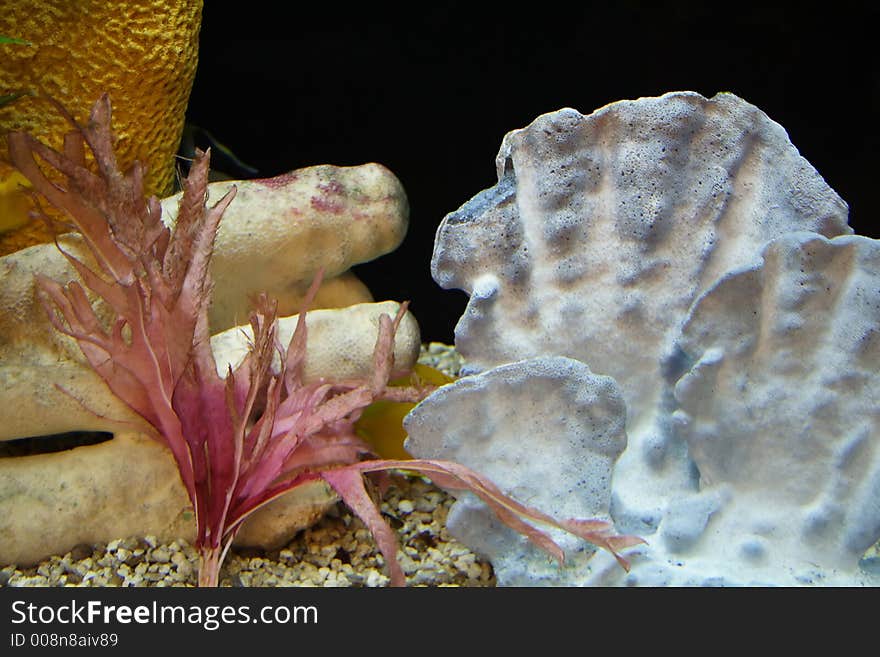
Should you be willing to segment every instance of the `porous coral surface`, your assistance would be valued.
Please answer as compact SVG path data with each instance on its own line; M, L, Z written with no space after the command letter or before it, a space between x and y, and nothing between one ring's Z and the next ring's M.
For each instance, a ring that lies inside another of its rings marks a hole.
M116 151L123 170L137 159L147 164L146 193L164 196L171 192L174 176L174 160L184 123L184 115L197 66L202 4L200 0L150 0L146 2L110 3L99 0L18 0L4 3L0 19L0 34L26 40L30 45L3 45L3 66L0 70L0 88L6 93L17 90L42 93L58 101L76 118L85 119L94 101L104 92L111 94L117 135ZM64 116L42 100L26 96L0 107L0 134L12 129L26 132L58 149L70 127ZM0 160L9 159L4 139L0 143Z
M626 402L626 447L612 469L610 514L618 531L639 535L648 542L625 553L633 568L628 574L599 552L582 568L560 573L557 583L571 585L876 584L865 550L880 537L877 406L877 241L851 235L846 204L799 153L783 128L758 108L727 92L708 98L692 92L673 92L659 97L615 102L586 116L570 108L548 113L504 138L496 162L498 182L445 217L438 230L432 263L432 275L442 287L463 289L471 298L456 328L456 344L468 363L463 373L477 379L532 358L563 356L581 361L594 373L615 378ZM547 486L544 495L565 497L579 480L565 475L573 458L546 457L541 445L554 434L554 420L571 413L572 403L557 403L536 385L532 395L514 394L502 376L484 394L495 399L493 411L470 413L476 419L525 408L545 420L546 434L534 431L527 436L472 421L474 436L514 455L523 439L535 443L533 454L495 482L505 490L526 478ZM470 510L471 526L454 526L465 499L451 511L453 533L473 545L494 544L510 553L493 563L500 583L545 583L546 573L504 565L521 561L522 545L497 540L496 528ZM423 401L417 413L430 418L432 407L458 419L472 410L474 399L454 400L442 390ZM410 423L410 450L441 444L435 458L459 450L458 442L436 443L431 424ZM744 284L751 279L764 280L764 287Z

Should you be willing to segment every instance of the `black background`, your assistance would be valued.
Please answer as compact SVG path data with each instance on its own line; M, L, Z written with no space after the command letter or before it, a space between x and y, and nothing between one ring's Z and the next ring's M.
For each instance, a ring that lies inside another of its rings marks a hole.
M859 233L880 238L874 207L879 86L876 55L878 3L826 4L819 9L767 4L752 7L738 3L569 3L535 2L505 6L471 3L412 3L411 9L389 9L381 2L357 9L331 2L305 8L301 3L247 2L233 6L209 1L204 8L199 65L187 117L210 131L244 161L258 168L261 177L315 164L353 165L373 161L383 163L401 179L410 202L410 229L404 244L394 253L355 269L379 299L410 299L425 340L453 341L453 328L467 301L463 292L441 290L431 279L429 268L435 231L443 216L495 182L494 159L504 133L529 124L537 115L567 106L586 113L613 101L689 89L709 96L728 90L756 105L786 128L794 144L850 206L850 223Z

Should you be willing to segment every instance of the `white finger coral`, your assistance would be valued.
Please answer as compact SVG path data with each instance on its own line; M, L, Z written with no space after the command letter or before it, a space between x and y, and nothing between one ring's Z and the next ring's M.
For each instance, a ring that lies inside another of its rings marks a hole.
M401 183L388 169L379 164L372 163L351 167L321 165L300 169L269 179L209 183L207 203L215 203L235 186L236 202L227 208L216 238L215 255L212 259L212 278L223 283L212 301L209 317L212 333L246 323L249 299L256 289L277 298L281 317L297 313L307 290L317 271L324 270L324 282L314 307L338 307L372 300L368 291L348 270L354 265L372 260L397 248L405 236L408 220L408 203ZM163 220L170 226L175 222L182 193L162 200Z

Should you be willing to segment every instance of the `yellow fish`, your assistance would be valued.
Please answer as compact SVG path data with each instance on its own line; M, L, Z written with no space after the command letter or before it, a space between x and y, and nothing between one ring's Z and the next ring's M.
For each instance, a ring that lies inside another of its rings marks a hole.
M414 407L415 403L405 402L379 401L367 407L355 425L356 433L371 445L380 457L388 459L410 459L413 457L402 447L407 436L403 426L403 419ZM455 379L432 367L421 364L416 364L411 375L390 381L390 385L398 386L426 384L440 386L453 382Z

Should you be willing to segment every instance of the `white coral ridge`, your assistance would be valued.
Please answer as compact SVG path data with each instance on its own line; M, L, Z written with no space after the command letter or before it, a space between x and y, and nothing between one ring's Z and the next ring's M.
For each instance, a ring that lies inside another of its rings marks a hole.
M43 436L48 425L58 432L90 430L112 432L113 440L59 452L0 459L0 563L32 564L54 554L62 554L79 543L105 543L118 537L155 535L162 540L193 539L195 527L187 498L170 451L150 436L143 420L117 400L85 364L72 360L51 366L45 362L15 363L0 369L0 379L11 381L11 387L0 389L0 409L30 409L18 423L5 416L0 428L0 441L25 436ZM304 371L306 380L368 377L372 369L372 356L381 315L395 316L400 304L388 301L308 312L307 321L309 335ZM246 522L236 541L238 545L278 546L315 521L337 500L335 494L321 481L292 491L254 513ZM211 337L217 368L225 374L228 365L236 366L247 352L250 327L236 327ZM394 363L400 369L411 369L418 358L420 343L419 326L413 314L406 312L394 337ZM39 407L42 395L56 381L80 401L68 400L69 407ZM294 316L279 319L279 338L289 340L298 318ZM108 409L109 414L99 416L85 409Z
M30 247L0 259L0 442L62 433L98 431L112 433L113 440L59 452L0 459L0 563L27 565L69 550L78 543L100 543L132 535L155 535L164 541L193 536L194 522L170 452L150 437L144 421L120 401L86 363L76 342L53 329L36 294L35 273L63 283L77 278L75 271L53 243ZM209 184L208 203L215 201L235 183L239 191L221 223L212 258L212 279L216 282L210 312L214 351L220 372L225 376L227 364L237 365L247 350L248 326L235 328L248 319L250 297L263 291L278 299L281 338L289 340L304 294L320 269L325 277L308 317L309 337L304 374L308 379L369 376L380 314L395 315L400 305L394 302L371 303L370 292L348 269L392 250L402 241L408 222L408 206L402 186L392 173L376 163L353 167L313 166L268 179ZM332 489L320 482L303 486L255 512L237 537L239 544L275 547L318 519L336 499ZM418 357L420 338L416 319L407 312L395 337L395 365L409 369ZM95 267L80 237L66 234L58 239L64 250ZM179 196L163 200L163 219L173 224ZM98 315L106 315L106 308L96 301Z
M465 289L471 300L456 329L456 344L468 363L465 373L484 378L476 393L439 392L425 400L407 420L410 452L457 458L469 436L479 436L480 448L467 448L472 468L490 469L496 454L518 454L514 464L492 472L502 489L536 496L545 512L559 513L576 490L582 512L608 513L619 532L639 534L648 544L626 551L634 566L628 574L603 551L579 554L578 565L549 575L546 559L496 529L471 499L456 502L454 532L492 558L500 584L632 585L773 584L880 584L880 567L862 555L880 536L880 305L880 242L851 234L847 206L791 144L784 130L757 108L729 93L708 99L689 91L611 104L586 117L570 108L544 115L504 138L497 162L499 182L447 216L438 229L432 265L435 279L444 287ZM561 356L583 362L596 374L618 382L625 405L617 418L626 425L627 447L610 465L596 499L586 501L583 477L595 477L596 468L576 469L591 441L567 441L556 434L559 417L575 423L586 412L568 396L548 393L546 384L513 388L492 373L520 360ZM438 442L427 420L441 408L450 437ZM484 418L507 417L502 430Z
M117 400L85 364L72 360L64 364L62 378L49 365L32 362L0 370L14 385L0 391L0 408L31 409L19 423L0 423L0 440L44 434L47 425L57 432L90 430L114 433L112 441L58 452L0 459L0 563L28 565L54 554L63 554L79 543L105 543L118 537L156 535L161 540L194 539L194 524L188 500L170 451L150 436L143 420ZM306 380L368 377L372 370L372 356L381 315L395 316L400 304L388 301L308 312L307 321L309 335L304 371ZM237 544L276 547L316 521L336 500L335 494L321 481L296 489L264 507L247 520L236 540ZM217 368L225 374L228 365L236 366L247 352L250 327L236 327L211 337ZM400 369L411 369L418 358L420 343L419 326L413 314L406 312L394 337L394 363ZM42 392L56 380L87 407L77 409L77 401L70 400L70 408L38 407ZM289 340L298 318L294 316L279 319L279 338ZM85 409L110 409L110 415L96 415Z

